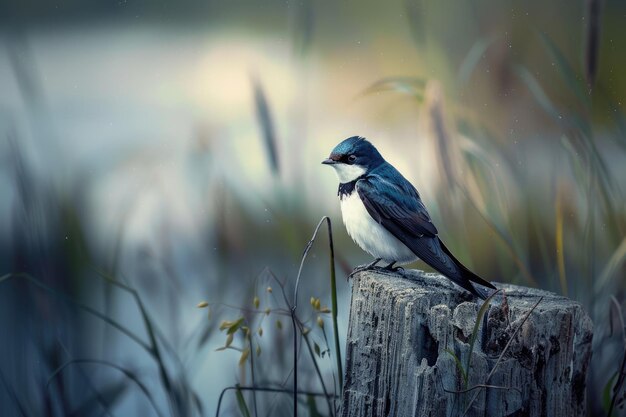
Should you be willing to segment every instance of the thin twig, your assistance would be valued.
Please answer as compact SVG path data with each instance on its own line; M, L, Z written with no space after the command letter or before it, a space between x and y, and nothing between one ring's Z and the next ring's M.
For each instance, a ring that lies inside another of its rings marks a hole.
M296 320L297 322L296 312L298 300L298 293L300 280L305 260L316 238L320 228L324 221L330 222L328 217L324 216L317 225L311 238L305 247L301 260L298 272L294 289L293 303L290 307L293 331L294 353L294 386L293 390L294 396L294 417L297 417L298 413L297 400L298 383L297 354L297 341ZM326 390L321 373L318 368L313 353L312 358L319 375L321 383L325 393ZM307 346L312 353L312 351L310 345L305 337L305 341L307 341ZM334 413L329 401L329 408L332 415ZM285 301L289 304L285 296Z
M110 410L106 400L95 386L91 379L87 376L82 367L78 366L78 373L85 379L85 383L89 388L90 390L94 392L94 396L103 408L107 416L114 417ZM71 359L71 355L68 348L64 344L61 340L58 340L58 344L65 354Z
M217 306L236 310L250 314L262 315L263 316L267 314L265 310L245 308L246 307L238 307L234 305L229 304L220 302L212 302L208 303L208 307L213 307ZM285 309L276 308L271 310L271 312L282 315L286 316L290 316L290 311Z
M302 270L305 261L321 227L325 221L328 223L331 253L331 284L334 280L334 252L332 244L332 232L330 228L330 218L324 215L313 231L313 235L306 245L300 261L300 265L296 279L296 284L293 291L293 304L290 308L291 312L291 321L293 326L294 336L293 342L294 350L293 389L294 411L294 417L298 417L298 404L296 392L298 391L298 372L297 359L298 361L297 349L298 341L296 335L296 310L298 306L298 290L300 286L300 278L302 275ZM305 335L304 339L314 365L320 379L324 392L326 392L326 387L321 373L317 364L313 350L306 336ZM329 413L334 416L335 410L328 400ZM301 331L303 327L302 323L298 323ZM336 315L336 304L333 309ZM339 359L338 366L341 366L341 360ZM337 356L339 358L339 350ZM338 346L338 339L336 343Z
M482 384L478 384L469 388L461 390L449 390L444 387L443 388L444 391L448 393L459 394L463 394L474 390L480 388L486 388L506 390L514 390L521 394L521 390L515 387L510 387L491 385Z
M515 330L509 339L502 352L498 358L495 365L490 372L485 380L484 384L487 384L499 365L512 342L515 338L517 334L531 314L537 306L543 299L543 295L527 313L519 325ZM478 391L470 401L462 416L464 417L469 411L474 402L477 398L480 393Z
M225 393L232 390L249 391L271 392L276 393L293 394L292 390L279 388L258 387L236 386L230 386L223 389L219 396L217 408L215 416L219 417L221 406ZM318 397L325 397L329 396L334 397L339 397L334 394L330 394L308 391L297 391L296 395L304 395Z
M255 353L253 349L252 338L250 335L248 338L249 347L250 351L249 356L250 354L250 361L251 377L252 385L256 387L256 382L254 366L254 359ZM258 417L258 409L256 391L253 391L253 403L254 407L255 417Z
M317 236L319 230L324 221L329 218L325 215L319 222L314 231L312 238L310 239L305 247L301 260L296 280L294 291L294 295L293 300L294 300L292 309L294 312L297 307L297 298L299 286L300 279L304 263L311 248Z
M293 389L290 391L269 389L258 387L252 387L253 390L280 392L291 392L293 396L294 417L298 417L298 394L301 393L298 389L298 361L299 357L298 344L298 334L299 332L307 347L324 392L323 395L327 400L330 415L335 415L335 410L330 401L331 397L337 398L336 394L328 394L320 369L315 358L315 355L308 339L304 333L304 325L298 318L296 314L298 302L298 294L300 281L305 261L312 246L323 223L327 222L329 235L332 300L332 308L335 337L335 344L338 373L340 380L340 386L342 386L341 361L338 338L337 319L336 278L334 264L334 249L332 237L332 230L330 218L324 216L317 225L311 238L306 245L302 255L295 283L293 297L293 301L290 303L285 291L285 285L269 270L270 277L276 281L280 289L285 303L288 309L292 323L293 337ZM221 393L216 416L219 415L222 397L228 388ZM230 387L230 389L246 390L243 387ZM255 403L255 415L257 413ZM252 344L250 348L252 352Z
M297 339L297 332L296 323L295 308L292 308L291 313L291 317L293 333L293 376L294 374L293 383L293 401L294 411L293 413L294 417L298 417L298 405L297 401L298 381L298 371L297 364L298 360Z
M329 410L330 415L333 416L335 415L335 411L330 401L330 393L329 395L322 376L321 371L317 362L315 358L315 354L313 349L307 336L303 334L303 339L309 353L315 369L321 384L323 392L327 395L327 403ZM304 324L298 323L302 332Z
M178 415L182 404L180 404L176 389L171 380L166 368L162 351L157 340L157 336L158 329L154 326L142 301L137 291L133 288L119 281L115 277L109 276L105 271L100 271L99 275L102 279L111 284L128 292L134 299L139 311L150 342L150 351L154 359L157 363L159 376L165 390L172 414Z

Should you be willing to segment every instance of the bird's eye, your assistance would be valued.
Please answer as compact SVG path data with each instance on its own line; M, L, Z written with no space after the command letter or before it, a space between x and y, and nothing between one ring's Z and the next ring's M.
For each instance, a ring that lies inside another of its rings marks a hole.
M351 155L348 157L348 161L352 163L356 161L357 157L355 155Z

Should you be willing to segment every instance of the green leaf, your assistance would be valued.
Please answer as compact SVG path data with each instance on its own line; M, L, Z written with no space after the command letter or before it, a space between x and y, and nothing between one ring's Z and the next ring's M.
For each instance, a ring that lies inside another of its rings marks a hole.
M321 353L320 348L318 344L314 342L314 350L317 356L320 357L321 355Z
M609 407L610 409L611 397L611 390L613 386L618 375L618 372L616 371L607 382L603 389L602 394L602 402L604 410L608 413Z
M605 262L605 266L599 276L595 281L594 286L596 293L600 293L606 284L607 285L610 281L611 277L613 277L616 272L619 271L623 264L626 260L626 237L624 237L619 246L615 250L608 261L609 262Z
M240 366L244 365L248 358L250 353L250 349L248 348L244 350L243 351L240 357L238 364Z
M467 379L468 381L467 375L458 356L451 350L446 348L444 351L451 355L455 361L457 367L463 378L465 384L467 384Z
M266 153L272 173L276 175L280 173L280 169L277 148L277 136L272 113L265 90L259 80L252 78L252 86L253 90L256 114L262 139L266 149Z
M241 326L243 323L245 318L241 317L240 318L231 324L228 329L227 334L228 335L234 334Z
M242 392L239 388L239 384L237 384L236 397L239 410L244 417L251 417L251 415Z
M481 58L488 48L493 44L496 39L495 37L490 37L477 40L472 46L468 52L459 68L458 75L459 84L463 85L466 84Z
M389 77L380 80L374 83L363 92L362 95L366 95L374 93L393 91L398 92L412 96L421 101L423 99L426 80L414 77Z
M302 57L306 55L310 48L314 34L315 24L314 2L308 1L291 3L289 8L292 9L293 20L297 23L294 26L294 31L292 37L294 53Z
M308 407L309 413L309 417L322 417L318 410L315 398L311 395L307 395L306 403Z
M488 309L490 302L493 298L501 290L496 290L498 291L493 292L490 296L485 299L478 312L475 324L471 335L470 342L470 347L469 351L466 365L465 370L466 368L467 375L469 375L472 355L479 328L485 314ZM468 382L466 378L466 383Z
M543 89L537 80L525 67L517 66L515 70L518 75L526 85L537 102L543 109L544 111L560 122L562 120L562 116L556 107L548 97Z
M581 82L578 78L575 71L568 61L557 46L547 34L541 32L537 32L545 48L555 61L556 65L568 86L584 105L588 107L590 104L590 99L589 95L585 93Z
M614 140L622 149L626 149L626 116L622 110L620 105L610 98L607 98L608 103L610 108L614 110L611 113L615 122L619 134L614 135Z
M425 20L423 2L423 0L406 0L406 13L408 20L410 30L413 38L419 47L424 43L426 39Z

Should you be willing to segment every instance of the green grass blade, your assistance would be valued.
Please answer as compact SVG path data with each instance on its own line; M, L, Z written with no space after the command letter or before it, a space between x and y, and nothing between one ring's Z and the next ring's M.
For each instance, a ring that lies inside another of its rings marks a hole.
M293 18L295 22L292 39L294 53L303 58L309 51L312 43L315 30L315 26L314 1L306 0L301 2L291 4L290 7L293 11Z
M462 184L458 184L460 190L488 227L489 227L493 230L496 237L498 237L513 260L526 280L533 286L538 286L538 281L532 274L519 254L520 252L515 245L515 239L514 241L509 233L505 232L502 228L492 221L488 214L474 201L466 188Z
M543 109L547 113L557 120L562 120L562 116L560 112L548 97L536 78L526 68L518 65L515 70L517 74L526 85L537 102Z
M270 106L264 89L260 82L256 79L252 79L252 83L254 96L255 108L259 125L261 132L264 145L266 149L270 167L274 175L278 175L280 173L277 146L277 141L274 123Z
M47 389L52 382L52 381L64 371L69 366L80 364L96 364L114 369L120 372L138 387L146 397L157 415L160 417L165 417L156 404L156 400L147 387L134 372L127 369L112 362L98 359L72 359L64 363L52 372L46 384Z
M335 415L333 407L330 400L332 395L329 395L321 371L317 362L316 356L309 337L311 334L303 334L302 330L303 328L303 324L299 322L297 324L301 334L302 334L302 339L306 347L314 367L316 373L323 391L326 397L330 417Z
M567 85L583 104L588 108L591 104L589 95L585 93L583 86L575 71L558 47L546 33L538 32L537 33L545 48L554 60L559 71Z
M119 281L102 271L98 271L98 276L110 284L122 289L132 295L139 310L150 342L149 347L149 352L157 364L160 379L165 391L173 413L182 416L186 415L189 408L187 402L189 396L187 392L188 384L183 384L179 385L174 383L169 375L160 346L157 340L158 329L152 321L142 300L137 291L133 288Z
M600 40L602 28L602 10L603 8L601 0L589 0L585 2L586 9L584 18L586 18L584 67L585 71L586 79L589 88L592 88L595 82L598 70L598 66L600 51Z
M505 354L508 350L511 344L526 321L539 304L543 301L544 297L542 295L538 300L531 308L522 319L520 323L516 328L513 333L508 340L504 348L500 354L495 364L487 376L483 384L488 384L492 376L493 376L502 360L503 360ZM462 417L466 416L474 403L480 394L480 390L478 390L476 394L473 396L462 415Z
M339 391L343 393L343 373L339 338L338 327L338 307L337 296L336 275L335 262L334 247L331 222L330 218L326 217L327 221L329 240L330 262L329 266L330 270L331 298L331 302L334 344L336 364L336 368L339 384Z
M308 408L309 413L309 417L322 417L322 416L319 412L316 402L315 397L311 395L307 395L306 399L306 403Z
M0 277L0 284L11 279L24 279L38 287L54 295L60 299L71 304L84 311L100 319L127 336L149 353L151 352L151 347L132 332L118 322L108 317L94 309L75 300L69 296L54 289L44 284L39 280L28 274L22 273L11 273Z
M457 77L460 85L465 85L471 76L482 57L489 47L495 42L496 38L494 37L490 37L488 38L478 39L472 46L463 60L459 68L458 75Z
M397 92L412 96L421 101L423 100L426 80L414 77L387 77L389 78L384 78L375 82L363 91L360 95L366 95L383 92Z
M447 348L443 350L451 355L455 361L457 368L461 374L463 378L465 386L466 384L467 386L468 380L467 373L463 367L462 363L458 356L451 350Z
M465 368L467 377L466 380L466 384L468 383L469 377L471 362L472 355L479 328L485 314L488 309L490 303L494 296L502 290L497 290L484 300L478 312L475 324L471 335L470 342L469 346L470 346Z
M239 386L237 386L236 395L237 402L239 410L244 417L251 417L251 415L248 407L244 397L241 390L240 391Z
M409 28L413 39L419 47L425 43L426 39L425 21L423 0L407 0L405 5L407 20L408 18Z
M113 382L98 390L97 394L91 396L82 402L77 408L72 411L71 416L85 416L98 415L95 411L99 411L98 404L105 408L107 415L112 416L111 411L115 404L120 401L130 386L129 380L124 379L122 380Z
M613 375L609 379L605 385L602 391L602 402L603 408L608 414L611 404L611 400L612 396L611 394L612 388L616 380L618 375L616 370Z
M596 294L600 294L602 290L609 282L611 277L613 277L615 273L619 269L626 259L626 236L620 244L616 249L604 267L598 278L595 280L594 287Z
M567 297L568 295L568 285L565 262L564 229L564 220L565 216L564 211L564 189L563 180L558 180L557 183L555 211L555 248L557 256L558 275L561 289L561 294Z
M16 408L19 412L22 417L30 417L35 415L28 409L28 404L24 404L19 397L13 388L8 382L5 378L4 374L0 368L0 382L5 388L9 397L13 400Z

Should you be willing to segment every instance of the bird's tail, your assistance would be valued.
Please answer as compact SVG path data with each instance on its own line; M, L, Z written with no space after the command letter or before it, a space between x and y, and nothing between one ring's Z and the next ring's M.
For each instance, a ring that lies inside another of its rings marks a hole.
M470 284L473 288L475 291L475 295L476 295L483 300L485 300L490 296L492 295L495 290L491 289L485 289L479 286L474 285Z
M442 249L456 265L459 269L459 271L463 280L468 285L463 285L467 290L484 300L489 296L491 292L488 292L483 288L472 285L472 282L491 289L496 290L496 287L492 284L471 271L458 260L452 254L439 238L439 243Z

